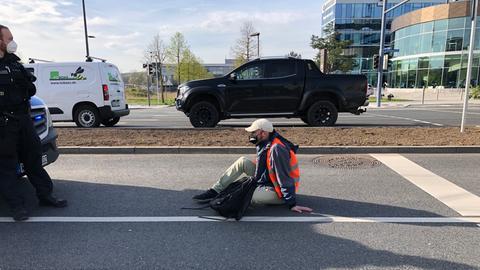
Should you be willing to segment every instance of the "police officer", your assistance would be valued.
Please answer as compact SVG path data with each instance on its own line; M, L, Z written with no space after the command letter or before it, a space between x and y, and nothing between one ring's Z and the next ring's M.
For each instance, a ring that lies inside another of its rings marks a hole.
M6 26L0 25L0 191L10 207L13 218L17 221L22 221L28 219L28 213L25 208L23 199L17 185L18 181L16 172L19 161L23 163L30 183L35 187L40 206L61 207L67 206L67 201L55 198L52 194L53 184L47 172L43 169L41 160L42 150L40 140L34 128L30 113L30 97L37 93L34 85L35 77L24 68L19 59L15 54L17 46L10 31Z

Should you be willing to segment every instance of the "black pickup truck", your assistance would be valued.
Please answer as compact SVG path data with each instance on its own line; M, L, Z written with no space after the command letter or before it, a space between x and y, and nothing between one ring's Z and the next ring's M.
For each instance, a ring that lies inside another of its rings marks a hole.
M220 120L233 118L272 117L300 118L310 126L332 126L337 122L338 112L349 112L355 114L359 114L366 111L360 107L368 105L367 90L367 78L362 75L328 75L321 72L313 61L293 58L279 58L275 59L256 59L241 66L223 77L205 80L191 81L179 86L176 99L176 108L186 114L194 127L215 127Z

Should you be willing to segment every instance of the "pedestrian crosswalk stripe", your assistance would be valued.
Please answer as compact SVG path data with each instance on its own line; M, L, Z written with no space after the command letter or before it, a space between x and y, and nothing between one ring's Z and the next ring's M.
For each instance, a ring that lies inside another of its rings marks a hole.
M463 216L480 216L480 197L471 193L464 189L424 168L408 159L398 154L370 154L372 156L403 177L435 198Z

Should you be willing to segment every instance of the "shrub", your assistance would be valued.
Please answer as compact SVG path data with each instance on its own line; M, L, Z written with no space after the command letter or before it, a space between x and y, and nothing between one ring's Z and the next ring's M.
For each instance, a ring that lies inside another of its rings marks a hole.
M474 88L473 87L470 94L470 98L476 99L480 99L480 86L478 86Z

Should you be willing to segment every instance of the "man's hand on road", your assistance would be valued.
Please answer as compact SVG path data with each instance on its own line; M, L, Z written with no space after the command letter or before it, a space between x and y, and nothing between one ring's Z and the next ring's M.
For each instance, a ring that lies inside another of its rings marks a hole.
M291 207L291 211L297 212L300 213L306 212L309 213L313 211L314 210L308 207L300 206L296 206L292 208Z

